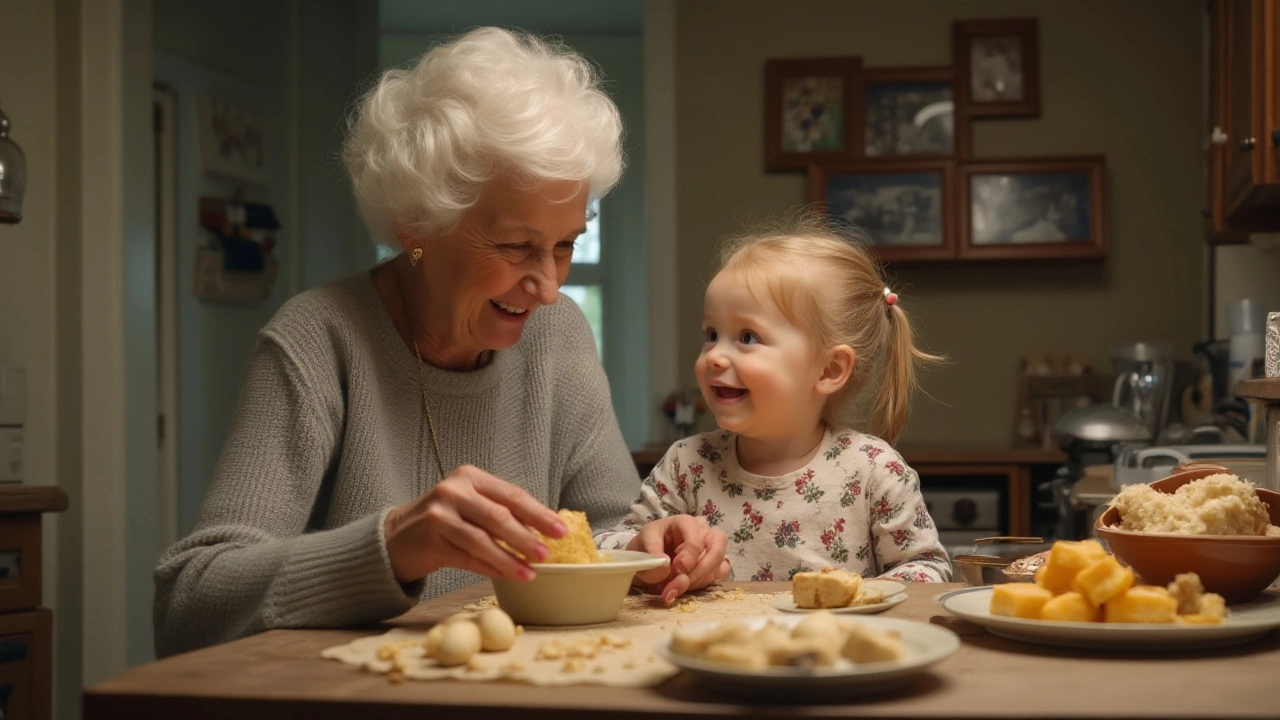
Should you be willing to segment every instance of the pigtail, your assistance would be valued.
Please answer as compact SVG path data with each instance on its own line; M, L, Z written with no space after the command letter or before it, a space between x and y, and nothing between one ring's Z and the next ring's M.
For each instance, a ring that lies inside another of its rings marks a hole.
M897 303L897 295L886 292L886 319L888 329L882 366L880 387L875 399L873 417L876 435L891 443L896 441L904 428L908 415L910 398L919 385L916 376L917 365L931 365L943 362L945 358L925 352L916 346L913 331L907 315Z

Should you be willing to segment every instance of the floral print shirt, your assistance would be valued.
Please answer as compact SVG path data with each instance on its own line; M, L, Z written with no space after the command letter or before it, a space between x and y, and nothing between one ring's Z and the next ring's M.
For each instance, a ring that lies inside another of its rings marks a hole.
M676 441L642 485L641 495L619 526L596 537L601 549L624 548L645 522L675 514L702 516L710 526L722 529L728 537L727 553L736 580L789 580L797 572L839 566L867 577L880 576L918 582L950 581L953 569L921 494L918 476L886 441L855 431L828 429L816 455L806 466L780 477L757 476L741 468L736 457L736 434L719 430Z

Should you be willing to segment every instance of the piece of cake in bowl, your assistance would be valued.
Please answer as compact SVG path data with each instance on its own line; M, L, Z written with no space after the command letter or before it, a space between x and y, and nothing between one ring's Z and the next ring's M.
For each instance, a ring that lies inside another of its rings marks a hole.
M541 538L551 552L545 562L529 563L536 575L531 581L522 581L499 577L491 579L498 604L517 624L557 626L582 625L609 622L616 619L636 572L666 566L670 561L666 556L656 557L643 552L612 550L602 553L597 550L587 516L583 512L563 509L558 512L568 528L567 536L559 539Z

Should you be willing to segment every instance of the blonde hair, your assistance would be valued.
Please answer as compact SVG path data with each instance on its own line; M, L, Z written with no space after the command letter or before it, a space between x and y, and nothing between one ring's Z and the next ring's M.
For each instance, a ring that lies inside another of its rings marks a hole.
M738 272L752 293L765 292L792 324L810 334L817 352L822 353L844 344L855 352L854 368L846 385L828 399L822 418L829 426L846 427L854 425L854 402L874 376L880 379L872 410L873 433L890 442L897 440L906 424L911 396L917 388L916 367L944 360L918 348L908 316L899 303L888 304L886 293L887 282L880 266L865 246L870 239L856 226L839 232L819 217L807 213L793 219L782 219L726 242L720 253L720 271Z
M529 180L566 180L583 182L592 198L603 197L618 183L623 167L621 115L602 87L598 72L586 59L564 45L526 33L490 27L473 30L427 52L412 69L388 69L360 101L350 120L342 155L361 214L375 238L390 238L398 228L412 233L446 230L477 200L486 183L502 172L512 171Z

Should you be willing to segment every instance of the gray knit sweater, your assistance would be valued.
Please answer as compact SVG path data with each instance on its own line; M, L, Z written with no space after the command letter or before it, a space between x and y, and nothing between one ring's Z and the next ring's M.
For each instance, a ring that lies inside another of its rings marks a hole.
M372 283L371 273L365 272L328 286L308 291L288 301L261 332L250 359L234 419L192 533L165 552L155 573L154 625L158 657L280 627L332 627L371 623L398 615L418 602L482 580L476 575L446 568L406 587L395 581L381 535L386 512L417 497L440 480L424 423L417 361L401 340ZM597 532L619 523L639 491L639 481L612 409L608 387L586 319L570 300L534 311L515 347L495 353L491 364L474 372L451 372L425 366L426 386L446 470L469 463L522 487L548 506L585 510Z

